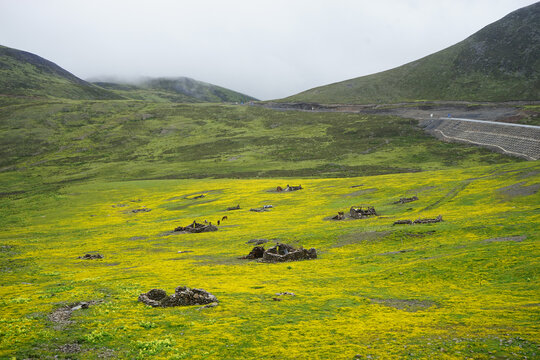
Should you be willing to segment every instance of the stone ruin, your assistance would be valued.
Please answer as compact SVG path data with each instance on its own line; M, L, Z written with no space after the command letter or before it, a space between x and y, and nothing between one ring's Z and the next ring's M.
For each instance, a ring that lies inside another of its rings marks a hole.
M240 209L240 205L238 204L237 206L233 207L229 207L225 210L229 211L238 210Z
M350 209L350 214L351 218L356 219L361 219L366 218L370 216L378 216L374 207L368 207L364 210L363 207L358 207L352 206Z
M304 260L317 258L317 253L315 248L305 249L301 246L297 249L287 244L279 243L263 252L262 262L282 262Z
M167 295L166 291L159 289L152 289L146 293L140 294L137 300L147 305L154 307L170 307L179 306L202 305L214 303L218 302L217 298L213 295L202 289L191 288L184 286L180 286L175 289L175 293L171 295Z
M283 191L287 192L301 190L304 188L300 185L296 186L291 186L287 184L287 185L284 189L280 186L279 185L276 189L277 192L281 192Z
M103 258L103 255L99 254L100 253L92 254L88 253L83 256L79 256L78 259L88 260L101 259Z
M392 204L403 204L419 200L417 196L412 196L414 197L406 198L399 198L401 199L397 201Z
M194 221L193 223L189 225L184 227L180 226L174 229L173 231L176 232L195 233L199 233L217 231L218 227L210 223L208 224L201 224Z
M416 224L425 224L441 222L443 221L441 215L439 215L435 218L428 218L420 219L422 218L417 219L412 223Z
M305 249L301 246L297 249L290 245L279 243L265 250L263 246L255 246L248 255L240 258L241 259L258 259L262 262L268 262L273 263L313 259L317 258L317 253L315 248Z
M440 214L438 217L434 218L420 218L413 221L408 219L404 220L398 220L393 223L393 225L398 225L405 224L409 225L418 224L425 224L443 222L442 217Z

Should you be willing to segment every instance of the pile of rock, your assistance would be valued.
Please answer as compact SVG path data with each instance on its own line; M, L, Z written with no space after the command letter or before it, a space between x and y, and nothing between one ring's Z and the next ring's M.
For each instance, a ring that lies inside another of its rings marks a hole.
M264 253L265 250L263 246L255 246L250 252L247 256L244 256L239 259L258 259L263 257Z
M159 289L152 289L146 293L140 294L137 300L147 305L154 307L170 307L179 306L202 305L214 303L218 302L217 298L213 295L202 289L191 288L184 286L180 286L175 289L175 293L171 295L167 295L166 291Z
M78 259L89 260L100 259L104 258L102 257L104 256L98 253L94 254L90 254L88 253L83 256L79 256Z
M233 207L229 207L225 210L230 211L238 210L240 209L240 205L238 204L237 206Z
M340 211L337 215L331 218L333 220L344 220L345 218L344 212Z
M400 198L400 200L393 203L396 204L403 204L419 200L417 196L412 196L414 197L406 198Z
M180 226L174 229L174 232L198 233L217 231L218 227L210 223L208 224L201 224L194 221L193 223L189 225L184 227Z
M350 214L351 218L356 219L361 219L366 218L370 216L379 216L374 208L375 207L368 207L364 210L363 207L358 207L352 206L350 209Z

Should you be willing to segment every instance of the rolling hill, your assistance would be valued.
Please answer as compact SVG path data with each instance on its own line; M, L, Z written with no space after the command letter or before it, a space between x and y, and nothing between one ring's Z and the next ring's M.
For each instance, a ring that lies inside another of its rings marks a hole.
M208 102L245 102L258 100L250 96L236 92L232 90L208 83L185 77L165 77L161 78L147 78L142 80L130 82L111 82L97 81L93 83L99 86L114 91L118 94L126 98L138 100L143 100L159 102L180 102L185 103Z
M388 103L419 100L511 101L516 100L540 100L540 1L532 5L516 10L498 21L487 26L463 41L443 50L418 60L387 71L315 88L281 100L293 102L342 103Z
M77 77L54 63L39 56L31 53L7 47L0 46L0 95L7 95L41 97L51 97L56 98L105 100L106 99L120 99L120 96L112 92L89 83Z

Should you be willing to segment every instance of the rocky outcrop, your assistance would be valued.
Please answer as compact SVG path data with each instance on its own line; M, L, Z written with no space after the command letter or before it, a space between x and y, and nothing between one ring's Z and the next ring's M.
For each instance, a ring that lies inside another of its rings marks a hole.
M171 295L167 295L166 291L159 289L152 289L146 293L140 294L137 300L147 305L154 307L170 307L179 306L202 305L214 303L218 302L217 298L213 295L202 289L191 288L184 286L180 286L175 289L175 293Z

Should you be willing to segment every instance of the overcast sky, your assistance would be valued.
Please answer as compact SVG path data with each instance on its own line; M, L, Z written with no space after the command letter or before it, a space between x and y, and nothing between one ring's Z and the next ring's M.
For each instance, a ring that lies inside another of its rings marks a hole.
M417 59L452 45L518 8L536 3L530 0L244 0L30 0L0 0L0 44L34 53L54 62L83 79L107 76L130 78L144 76L185 76L223 86L263 99L285 97L313 87L386 70Z

